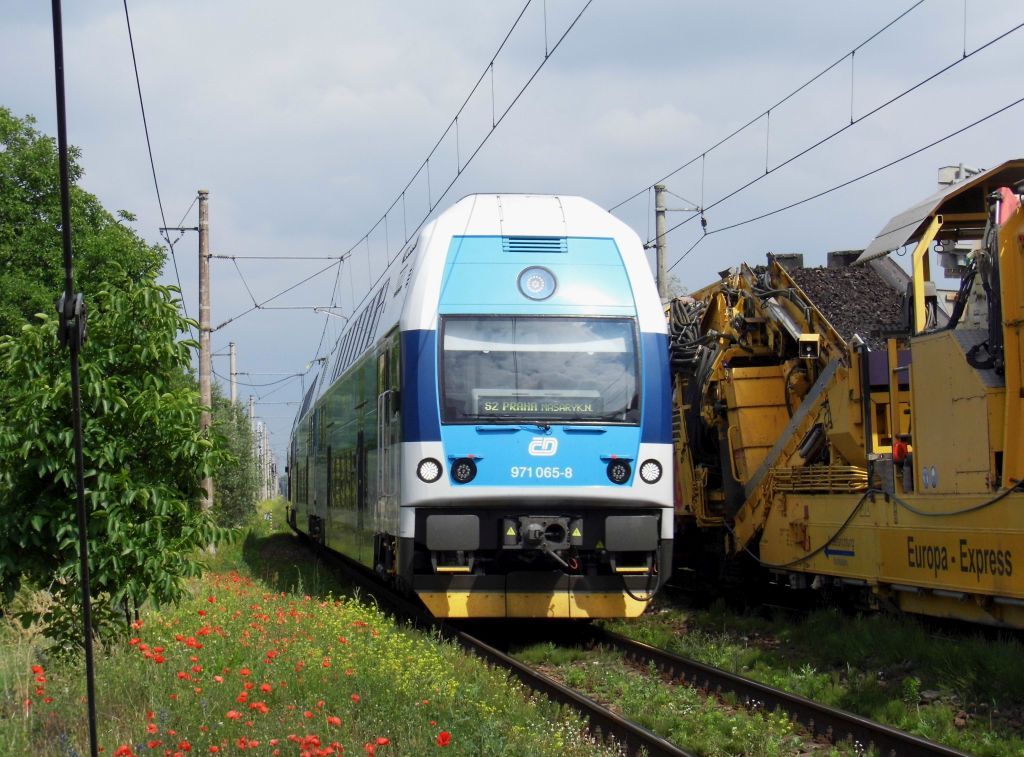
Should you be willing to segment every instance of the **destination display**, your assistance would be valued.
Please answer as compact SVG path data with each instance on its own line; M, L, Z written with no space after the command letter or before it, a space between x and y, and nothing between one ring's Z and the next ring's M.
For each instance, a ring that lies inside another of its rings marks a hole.
M604 407L600 397L526 397L510 395L497 397L491 396L477 398L477 413L481 416L520 416L532 418L545 417L595 418L603 416Z

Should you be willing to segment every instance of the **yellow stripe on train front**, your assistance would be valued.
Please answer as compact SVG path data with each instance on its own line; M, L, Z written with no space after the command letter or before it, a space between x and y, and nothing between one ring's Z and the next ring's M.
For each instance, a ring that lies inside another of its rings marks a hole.
M612 592L587 593L583 592L566 592L546 593L516 592L508 593L488 592L448 591L444 592L419 592L418 595L432 614L440 618L491 618L510 617L533 618L609 618L636 617L642 614L648 605L642 594L638 600L622 593Z

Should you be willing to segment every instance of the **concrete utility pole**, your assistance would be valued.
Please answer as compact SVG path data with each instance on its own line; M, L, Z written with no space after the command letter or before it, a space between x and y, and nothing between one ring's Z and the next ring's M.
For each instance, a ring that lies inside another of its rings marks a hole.
M666 267L667 249L666 237L667 233L665 195L666 187L661 183L654 186L655 193L656 239L657 286L660 299L663 303L668 300Z
M211 322L209 265L209 250L208 190L200 189L198 193L199 197L199 303L199 371L200 397L201 404L206 408L212 407L212 385ZM202 484L205 494L202 501L202 509L210 509L213 501L213 477L204 477ZM200 430L205 433L209 430L212 420L209 409L202 411L200 418Z
M248 415L251 425L254 420L254 411L255 399L254 395L249 395Z
M230 398L232 404L235 404L237 400L237 363L236 346L234 342L229 342L229 354Z

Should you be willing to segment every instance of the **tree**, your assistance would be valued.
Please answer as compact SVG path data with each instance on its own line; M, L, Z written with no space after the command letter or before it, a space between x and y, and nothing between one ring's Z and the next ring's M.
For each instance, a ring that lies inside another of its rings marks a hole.
M179 312L174 290L146 277L139 282L98 291L90 297L89 339L81 354L82 410L92 589L99 612L139 606L149 598L163 604L183 596L185 579L202 571L198 550L226 535L201 506L201 478L226 463L218 437L206 438L199 430L200 403L187 374L194 341L176 341L189 325ZM51 589L62 612L72 612L77 604L78 538L67 353L56 344L56 316L42 313L15 337L0 337L0 532L0 587L9 599L24 579Z
M223 397L215 384L213 395L213 430L224 438L226 450L232 458L227 460L214 471L214 492L213 513L218 524L227 527L239 526L254 512L258 493L258 477L254 449L254 436L248 416L241 406Z
M123 222L134 220L125 210L113 217L89 192L72 185L71 204L77 290L86 294L90 338L81 354L83 425L92 586L98 618L152 599L165 603L181 596L186 578L200 572L199 550L226 534L200 506L201 478L226 463L223 438L198 432L200 402L188 372L193 341L177 341L190 324L180 314L175 290L155 284L164 260L163 251L143 240ZM73 629L65 622L77 605L78 537L67 352L57 347L54 304L63 287L58 159L54 140L36 131L32 117L21 119L0 107L0 589L8 599L23 582L52 589L56 602L50 630ZM74 183L83 176L76 148L71 148L70 178Z
M34 118L17 119L8 108L0 107L0 335L17 333L21 325L39 312L53 312L56 297L63 288L63 275L58 160L55 141L34 129ZM120 211L117 218L105 210L95 196L74 185L71 191L72 229L76 268L76 289L87 294L104 286L128 284L159 273L164 259L163 251L146 243L124 223L135 219L129 212ZM77 161L79 150L71 147L69 173L74 184L84 173Z

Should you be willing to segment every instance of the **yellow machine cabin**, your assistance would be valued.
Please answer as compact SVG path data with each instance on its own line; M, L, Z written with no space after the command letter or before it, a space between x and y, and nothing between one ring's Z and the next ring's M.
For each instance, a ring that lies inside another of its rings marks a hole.
M913 271L907 283L905 319L884 334L841 336L778 259L763 269L742 268L725 273L719 282L671 303L672 360L675 377L678 551L683 553L684 568L712 579L743 575L739 566L753 562L796 587L839 589L907 611L1024 628L1024 389L1022 371L1024 308L1024 160L1014 160L953 186L895 217L856 261L856 265L879 265L890 251L912 244ZM931 274L932 256L961 280L944 313ZM724 572L709 567L717 556Z

